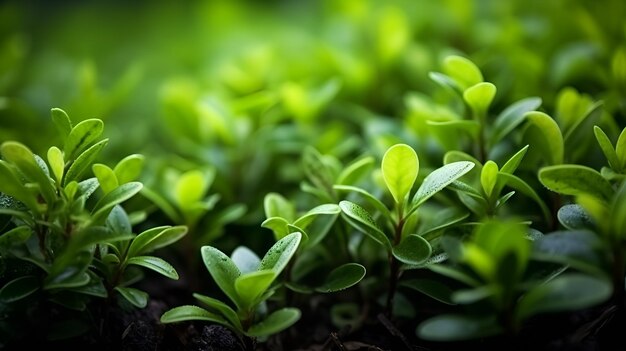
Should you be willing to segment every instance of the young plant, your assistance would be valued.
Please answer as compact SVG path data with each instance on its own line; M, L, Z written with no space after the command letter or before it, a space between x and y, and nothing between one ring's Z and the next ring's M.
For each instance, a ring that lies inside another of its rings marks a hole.
M520 331L524 322L530 317L540 313L577 310L591 306L604 301L609 297L611 289L607 280L577 273L562 273L562 269L551 275L535 274L529 267L532 250L532 243L528 236L528 230L522 223L490 221L478 225L469 239L464 241L449 236L445 246L453 264L430 264L429 269L461 283L468 287L451 293L451 301L457 304L475 307L464 314L444 314L433 317L421 323L416 330L418 336L425 339L441 341L451 341L481 338L501 334L515 337Z
M530 147L527 145L509 158L501 168L492 160L487 161L484 165L472 157L460 151L449 151L444 157L444 163L449 163L461 160L472 161L476 166L472 172L468 174L469 182L455 181L449 187L455 189L461 202L480 220L494 217L505 204L517 191L532 199L538 206L546 222L550 223L552 219L551 213L541 197L537 193L526 181L514 174ZM505 186L515 190L502 195Z
M64 320L65 316L60 316L47 337L54 338L66 337L87 331L91 323L85 323L94 311L88 311L88 304L96 298L114 300L114 289L136 306L145 306L146 294L137 292L128 286L142 277L135 271L131 279L128 265L136 265L155 270L177 280L176 270L157 256L138 256L168 244L185 234L184 228L176 228L178 234L167 239L154 237L149 246L138 252L120 252L137 238L143 237L133 247L145 240L146 235L136 237L132 232L132 222L120 205L141 191L142 183L134 181L140 174L142 155L133 155L121 161L113 170L101 164L92 164L109 139L98 140L104 128L100 119L87 119L73 126L66 113L59 109L52 109L52 119L60 133L63 144L62 149L55 146L48 148L47 163L23 144L13 141L4 142L0 147L0 212L2 219L0 241L0 259L4 268L0 291L0 302L9 306L10 313L20 313L28 319L29 304L33 304L45 314L53 314L48 302L79 312L80 328L61 327L66 323L76 323L76 319ZM113 277L102 273L103 263L117 265ZM84 175L92 167L98 176L84 179Z
M389 272L386 305L387 313L391 314L399 279L403 269L412 266L418 266L423 264L431 257L432 251L431 243L417 232L417 209L434 195L471 170L475 165L471 162L465 161L453 162L431 172L423 181L418 189L409 201L409 196L419 173L419 163L418 156L412 148L405 144L396 144L388 149L382 158L381 169L383 178L388 190L393 198L393 205L391 209L387 208L383 202L365 190L356 187L340 186L334 188L346 191L353 191L363 195L376 210L376 214L384 223L383 230L377 223L373 216L363 207L351 201L344 200L339 203L343 217L350 225L383 247L387 255ZM446 218L446 222L437 224L437 230L450 226L467 217L467 213Z
M355 263L346 263L336 267L332 264L339 258L332 256L332 252L323 246L322 242L333 226L341 211L340 206L332 203L319 205L298 216L294 205L277 193L270 193L265 196L264 207L267 218L261 225L266 228L271 229L276 240L280 240L290 232L298 231L303 234L303 239L299 250L295 255L287 269L285 283L288 288L300 293L311 293L315 291L328 293L343 290L356 284L365 276L365 269L362 265ZM330 270L323 280L319 280L320 272L326 272Z
M250 250L244 247L237 248L230 257L213 247L204 245L201 249L202 259L212 278L224 294L231 300L234 308L224 302L214 298L196 293L192 295L205 307L190 305L176 307L164 313L161 317L161 323L172 323L184 321L197 320L207 321L224 325L239 334L251 337L265 337L279 332L289 327L298 321L300 317L300 312L297 308L283 307L268 314L266 301L272 296L278 286L272 284L288 264L300 245L302 234L298 232L293 232L278 240L267 252L261 260Z
M466 148L457 141L463 139L454 137L460 133L469 136L473 147L472 154L479 162L485 162L490 159L495 159L510 147L504 138L524 122L525 114L538 108L543 101L537 97L525 98L510 105L494 118L490 117L489 111L496 94L496 86L489 82L485 82L481 71L473 62L463 56L451 55L444 59L442 65L443 73L437 72L430 72L430 78L446 89L453 92L459 106L453 108L442 114L440 118L425 115L426 123L435 133L448 150L453 149L462 149ZM408 100L409 104L415 104L414 100Z

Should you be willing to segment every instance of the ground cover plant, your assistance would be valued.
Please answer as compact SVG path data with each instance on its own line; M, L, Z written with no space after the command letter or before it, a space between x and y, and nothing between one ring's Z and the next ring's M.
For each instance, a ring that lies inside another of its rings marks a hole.
M91 2L6 1L0 4L0 349L34 348L116 350L622 350L626 307L626 4L622 1L393 1L291 1Z

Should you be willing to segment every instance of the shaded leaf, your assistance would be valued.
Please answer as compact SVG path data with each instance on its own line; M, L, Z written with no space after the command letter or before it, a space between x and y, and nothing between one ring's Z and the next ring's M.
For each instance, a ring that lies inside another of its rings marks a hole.
M445 304L452 305L456 304L454 303L451 298L453 291L450 287L437 280L427 279L412 279L401 281L400 286L409 288L417 291Z
M590 307L605 301L611 296L612 291L612 287L608 280L580 274L571 273L559 276L543 284L536 287L523 296L518 305L518 318L522 320L538 313L581 310L585 308Z
M179 322L200 320L201 321L206 321L220 324L230 328L234 328L228 321L221 316L217 315L197 306L188 305L172 308L163 314L160 319L160 323L175 323Z
M578 195L587 194L607 201L610 200L614 192L611 185L600 173L593 169L585 166L570 164L572 165L562 165L543 167L539 172L539 179L543 185L552 191L562 194L569 195Z
M587 213L582 206L575 204L569 204L561 207L558 211L557 216L560 223L566 228L570 230L589 229L593 229L595 226L593 221L591 217Z
M531 123L537 127L536 132L541 136L539 148L541 148L540 153L546 157L548 162L553 165L558 165L563 163L564 153L564 143L562 134L556 121L543 112L533 111L527 113L526 117L529 121ZM538 146L532 145L535 149Z
M0 301L5 303L9 303L20 300L34 293L40 289L40 279L35 276L27 275L19 277L8 282L0 289Z
M128 250L128 257L132 257L144 254L169 245L181 239L187 232L188 228L185 226L160 226L145 231L137 235L132 242Z
M171 279L178 280L179 276L173 266L164 260L158 257L152 256L136 256L131 258L127 262L127 264L132 265L136 265L144 267L152 270L162 275Z
M616 151L613 147L612 143L608 137L600 127L594 126L593 130L597 141L608 162L609 165L612 169L620 171L621 169L621 163L618 158Z
M92 222L97 223L106 218L113 207L129 199L139 192L143 186L142 183L136 182L131 182L121 185L104 196L98 201L92 210Z
M293 205L286 199L281 195L277 193L270 192L264 196L264 209L266 218L277 217L281 217L285 219L290 223L294 221L296 217L296 211Z
M411 265L419 265L429 258L432 252L431 245L425 239L420 236L415 234L411 234L406 237L397 245L392 248L392 253L395 258L404 263Z
M457 315L439 315L422 322L418 327L416 331L419 337L427 340L440 341L457 341L474 339L496 335L503 331L494 318L489 317L485 318Z
M146 307L149 296L146 292L134 288L117 286L115 289L118 292L128 301L134 306L138 308L142 308Z
M356 263L346 263L332 270L326 278L323 284L315 289L316 291L326 293L334 292L346 289L356 284L362 280L366 273L365 267Z
M201 294L194 293L193 296L200 302L205 305L211 310L220 314L224 317L234 326L239 330L243 330L242 329L241 323L237 314L233 309L221 301Z
M489 140L490 145L492 146L496 144L525 120L526 113L537 109L541 105L542 101L540 97L529 97L516 102L509 106L498 115L494 121Z
M246 335L253 337L261 337L275 334L295 324L301 318L301 313L299 309L295 308L283 308L273 312L266 318L260 322L253 325L246 331Z
M353 185L367 173L373 165L375 161L373 157L364 157L350 164L344 168L337 178L336 184L345 185Z
M239 246L231 253L231 259L239 269L242 274L244 274L255 271L258 269L261 260L253 251L248 248L244 246Z
M57 108L51 108L51 118L61 138L61 142L65 142L72 129L72 125L70 120L66 112L61 109Z

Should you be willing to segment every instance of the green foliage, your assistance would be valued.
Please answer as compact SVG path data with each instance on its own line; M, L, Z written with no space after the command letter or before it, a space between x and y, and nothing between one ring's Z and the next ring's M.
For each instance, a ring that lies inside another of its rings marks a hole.
M70 310L76 310L86 315L100 313L87 304L93 300L116 302L119 295L138 308L145 307L149 297L147 293L129 286L141 279L139 267L154 271L172 279L178 279L178 274L172 265L159 257L144 255L175 242L187 232L185 227L164 227L151 229L138 235L133 234L131 221L122 205L139 193L143 185L137 180L142 164L122 160L113 172L106 165L93 163L108 140L97 140L103 131L103 122L98 119L90 119L73 126L64 110L52 109L52 118L62 137L63 147L49 146L47 153L47 163L22 143L7 140L0 147L2 156L0 172L3 181L0 187L0 196L3 200L0 213L9 217L0 234L0 260L6 269L19 271L20 265L33 266L22 274L2 276L0 292L1 303L15 306L14 314L23 313L24 303L45 306L45 300L61 305L66 309L53 324L61 334L50 338L57 338L64 334L61 322L73 321ZM93 169L96 177L83 178L88 169ZM82 333L94 326L87 325L78 329ZM134 159L143 159L142 155L133 155Z
M294 232L277 241L267 252L261 260L250 252L246 254L229 257L214 247L204 246L201 251L204 263L214 281L234 305L235 309L218 300L198 294L193 295L207 308L195 306L182 306L176 307L164 313L161 317L161 323L172 323L189 320L206 320L224 325L241 334L253 337L263 337L277 333L289 327L298 321L300 317L300 311L295 308L286 307L265 315L259 312L261 306L274 292L279 287L272 284L284 269L298 249L302 236L300 232Z

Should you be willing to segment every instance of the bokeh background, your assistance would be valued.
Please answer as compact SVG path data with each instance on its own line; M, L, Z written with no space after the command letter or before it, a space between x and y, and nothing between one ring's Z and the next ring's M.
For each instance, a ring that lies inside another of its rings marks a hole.
M56 138L49 116L51 107L63 108L75 123L86 118L102 118L109 144L101 156L103 163L113 164L128 154L141 153L147 157L143 180L152 188L167 187L168 170L213 169L216 175L209 191L220 195L219 209L244 204L245 214L231 217L256 227L263 220L262 199L267 192L296 193L303 178L299 156L306 145L344 161L365 153L379 155L392 143L402 141L415 146L424 166L439 164L443 149L435 144L423 121L424 115L445 117L450 111L451 95L429 79L429 72L438 70L445 55L456 54L471 58L498 90L491 110L497 111L522 98L536 95L543 100L542 109L551 114L558 98L567 88L591 100L604 100L606 112L623 126L626 114L626 2L621 0L425 1L334 1L39 1L3 1L0 5L0 140L19 140L41 154ZM613 135L619 126L608 125L603 128Z

